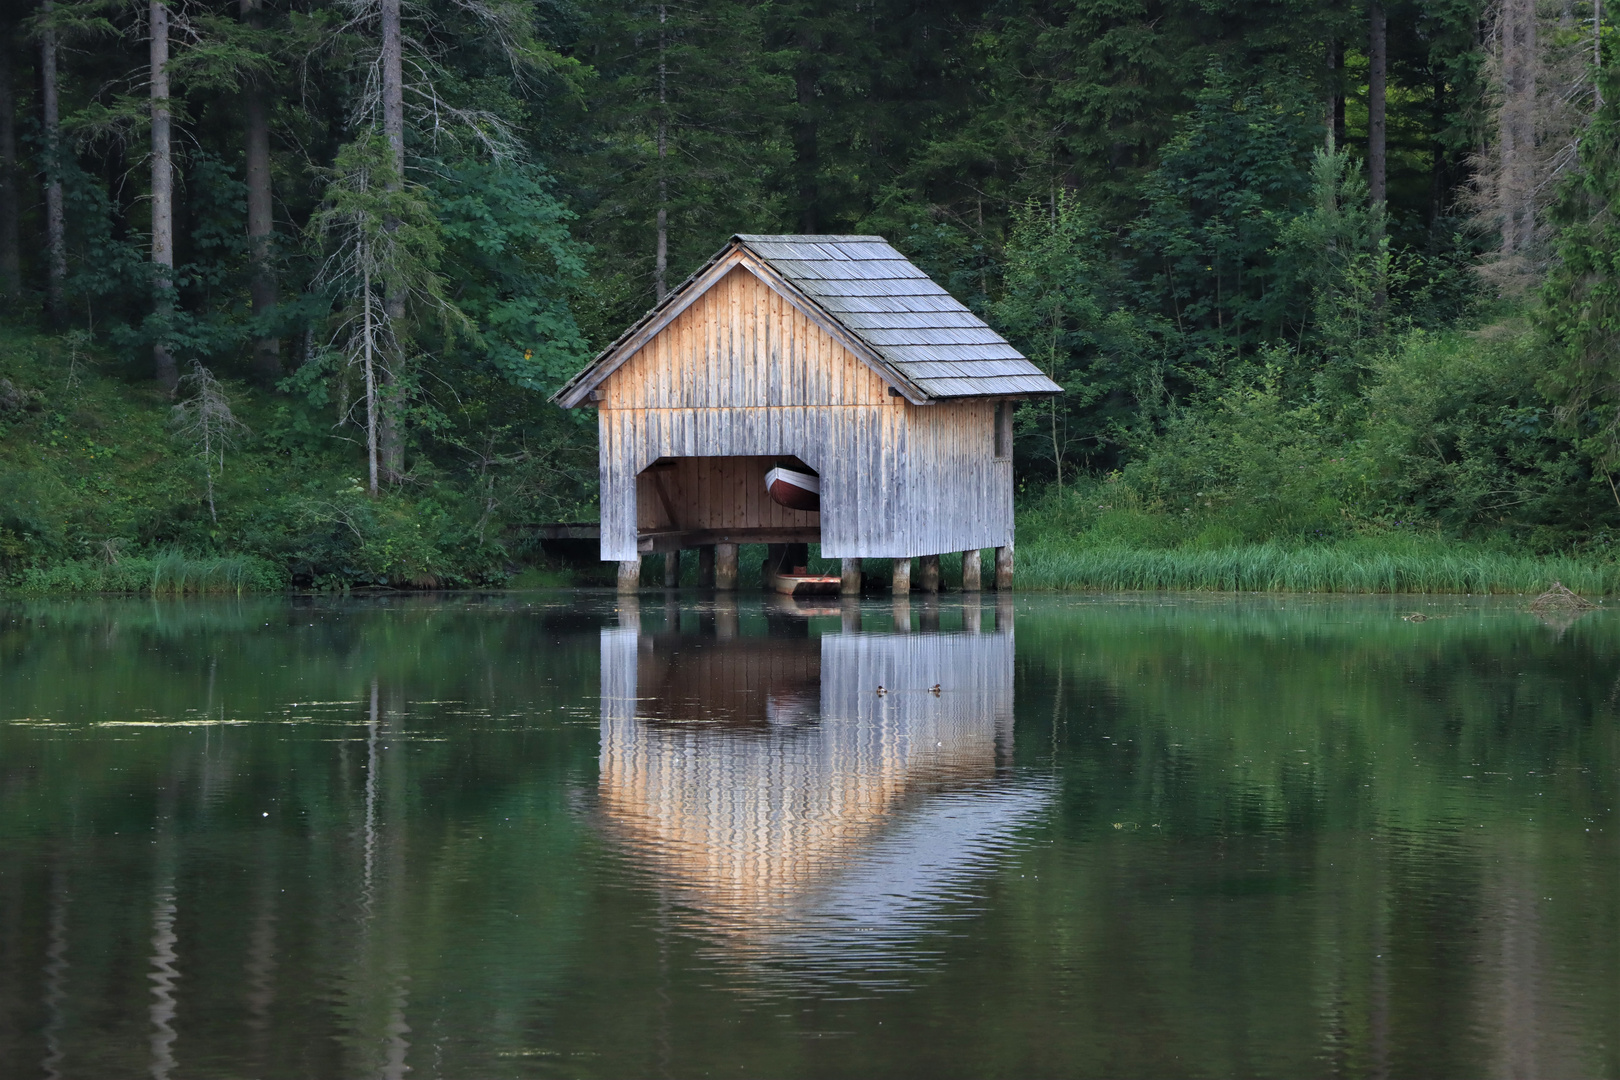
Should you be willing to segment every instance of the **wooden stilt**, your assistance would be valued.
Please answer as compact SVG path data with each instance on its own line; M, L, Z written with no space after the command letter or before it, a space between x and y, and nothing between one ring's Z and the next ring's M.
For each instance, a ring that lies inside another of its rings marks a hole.
M761 568L761 583L768 586L773 575L780 573L786 574L791 572L791 567L787 563L787 551L788 545L780 543L766 544L766 553Z
M1014 618L1014 610L1013 603L1010 593L1004 592L996 597L995 616L995 632L999 634L1012 633Z
M841 628L844 633L858 633L862 627L861 611L858 596L846 593L842 599L841 608Z
M735 591L738 584L738 553L739 545L735 543L720 543L715 545L715 588L724 591Z
M919 628L922 633L938 633L941 628L941 613L939 601L934 595L924 593L919 609Z
M673 588L679 586L681 569L681 552L677 550L664 554L663 585L667 588Z
M912 560L908 558L895 558L893 562L892 592L895 597L909 596L911 585Z
M638 558L633 560L623 560L618 563L617 588L620 593L634 593L640 588L641 560Z
M940 557L936 554L922 556L919 561L919 587L924 593L937 594L941 587Z
M1010 591L1013 586L1014 556L1014 548L1012 544L995 548L995 586L998 591Z
M739 636L740 618L735 595L720 595L715 602L715 621L716 639L721 640L732 640Z
M982 584L981 552L978 548L962 552L962 591L967 592L976 592L981 590Z
M858 596L861 589L862 579L861 560L857 558L846 558L841 561L841 593L845 596Z
M715 587L716 545L706 545L698 548L698 568L699 586L705 588L711 588Z

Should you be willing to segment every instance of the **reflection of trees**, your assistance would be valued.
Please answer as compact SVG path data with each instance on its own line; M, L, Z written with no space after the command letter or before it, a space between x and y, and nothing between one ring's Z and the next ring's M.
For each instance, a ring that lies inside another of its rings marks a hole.
M0 621L0 710L50 723L0 724L0 728L0 1062L48 1075L399 1075L420 1061L422 1036L451 1041L465 1074L486 1075L498 1049L516 1039L566 964L580 905L565 777L592 767L595 730L533 725L536 712L596 698L594 650L558 648L580 621L557 624L519 604L345 608L336 613L221 602L188 623L176 605L90 604L82 612L24 612L33 624ZM535 959L494 986L487 975L525 952ZM143 726L96 730L102 718Z
M1461 1073L1580 1075L1610 1068L1597 1044L1620 1013L1613 954L1592 951L1594 940L1615 941L1612 885L1591 889L1595 852L1587 843L1611 817L1620 747L1610 689L1620 649L1620 629L1598 615L1560 633L1502 605L1472 610L1460 604L1445 619L1406 625L1394 615L1402 602L1217 601L1159 598L1151 604L1098 605L1048 618L1037 609L1020 620L1021 701L1071 700L1058 719L1032 709L1019 743L1026 751L1049 740L1064 761L1077 821L1151 824L1167 846L1125 846L1106 873L1154 875L1187 904L1204 897L1243 901L1256 927L1292 926L1299 961L1273 954L1264 983L1244 971L1274 946L1257 932L1205 944L1206 958L1232 973L1228 999L1246 1004L1252 1017L1293 1015L1318 1046L1332 1048L1341 1071L1396 1075L1447 1060ZM1114 919L1113 963L1151 964L1164 945L1130 918L1097 908L1072 914L1083 925ZM1165 1001L1193 1001L1177 988L1158 986ZM1292 1001L1273 993L1267 983L1295 986ZM1296 1011L1302 999L1318 1003L1314 1017ZM1238 1056L1229 1065L1240 1073L1255 1067ZM1066 961L1084 966L1086 948Z

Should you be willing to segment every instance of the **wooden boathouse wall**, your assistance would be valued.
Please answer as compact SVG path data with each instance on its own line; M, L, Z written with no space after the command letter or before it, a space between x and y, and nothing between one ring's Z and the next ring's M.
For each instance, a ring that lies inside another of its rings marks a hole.
M890 390L889 381L806 312L740 261L602 380L594 395L601 441L601 558L635 560L641 552L723 541L747 542L818 538L824 557L910 557L1012 544L1012 462L994 454L997 400L988 397L914 404ZM776 506L764 494L763 471L777 457L796 457L820 475L823 512L810 515Z

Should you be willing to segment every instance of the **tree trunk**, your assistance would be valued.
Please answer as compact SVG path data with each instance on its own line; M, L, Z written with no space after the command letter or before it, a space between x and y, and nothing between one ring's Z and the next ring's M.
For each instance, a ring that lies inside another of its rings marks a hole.
M1446 124L1446 81L1443 75L1437 73L1432 80L1432 131L1429 224L1432 243L1436 239L1441 219L1445 209L1445 194L1447 189L1448 157L1446 149L1440 138Z
M366 440L368 463L369 492L374 498L379 492L379 459L375 347L375 329L373 317L373 296L370 270L369 253L361 251L361 264L366 267L363 282L363 328L364 338L363 367L366 401Z
M388 321L391 346L383 371L383 389L379 445L383 478L390 483L400 482L404 471L403 425L401 418L404 367L402 326L405 315L405 293L396 281L385 283L385 313ZM402 34L400 0L381 0L381 56L383 129L392 157L392 174L388 181L390 190L397 191L402 188L405 162L402 63ZM397 221L387 224L389 231L397 230Z
M269 125L265 89L250 77L244 85L245 163L247 195L247 227L252 265L250 292L253 316L261 317L277 303L277 286L272 261L273 211L269 148ZM254 367L261 380L272 383L282 374L279 339L266 336L256 339L254 346ZM255 28L260 24L260 0L240 0L240 12L244 22Z
M1534 0L1505 0L1496 28L1500 53L1502 101L1498 111L1498 171L1495 194L1501 223L1501 253L1506 259L1526 254L1535 241L1537 172L1537 88L1539 72L1539 34Z
M1386 202L1387 190L1386 89L1387 85L1387 17L1382 3L1375 0L1371 7L1370 32L1368 106L1369 110L1368 160L1370 199L1375 206Z
M1594 116L1604 103L1601 85L1602 51L1601 34L1602 0L1593 0L1593 12L1592 21L1594 38L1593 43L1594 91Z
M7 304L14 305L19 301L22 287L20 257L19 216L16 179L17 156L16 149L11 38L12 27L7 27L5 40L0 41L0 289Z
M1327 87L1326 106L1324 114L1325 140L1325 149L1332 154L1337 148L1335 119L1336 109L1338 70L1336 44L1332 38L1326 42L1326 79Z
M169 78L166 68L169 58L169 22L165 0L149 0L149 47L151 122L151 257L154 268L154 290L161 335L167 330L162 324L173 310L174 237L173 232L173 172ZM173 395L179 385L176 363L162 336L153 345L155 377L166 392Z
M667 295L668 216L667 211L668 198L666 169L667 147L667 38L666 34L667 6L661 3L658 8L659 25L659 57L658 80L659 113L657 131L658 204L656 225L657 229L655 259L655 298L661 303Z
M66 258L64 204L61 177L61 143L56 34L47 24L40 38L43 127L45 148L44 177L47 262L47 284L46 307L50 322L60 328L66 321L65 298ZM42 10L48 20L54 6L51 0L45 0Z

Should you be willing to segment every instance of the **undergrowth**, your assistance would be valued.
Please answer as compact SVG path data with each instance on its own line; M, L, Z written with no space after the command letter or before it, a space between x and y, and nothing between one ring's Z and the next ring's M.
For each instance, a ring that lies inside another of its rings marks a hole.
M177 551L166 551L144 556L126 556L113 563L83 559L23 571L16 584L17 591L26 595L106 593L128 593L158 595L235 594L281 590L287 585L286 573L268 560L254 556L195 556Z

